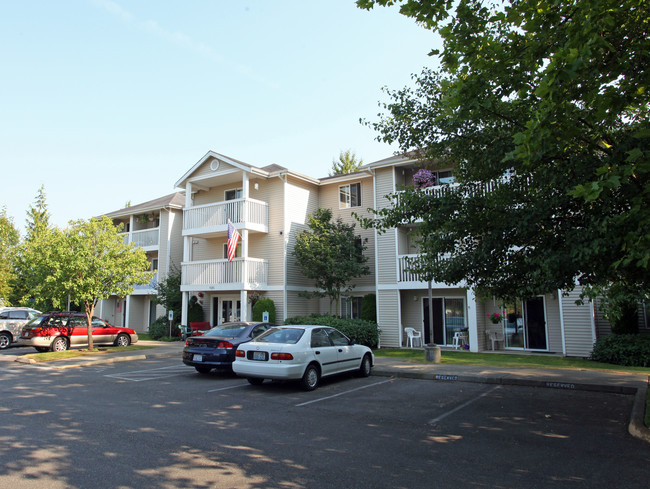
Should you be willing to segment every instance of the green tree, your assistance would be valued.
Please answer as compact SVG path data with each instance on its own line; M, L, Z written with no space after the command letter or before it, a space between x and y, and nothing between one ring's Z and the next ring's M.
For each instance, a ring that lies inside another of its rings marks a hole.
M358 0L360 8L400 4L400 11L440 35L443 43L438 70L425 69L415 79L415 86L389 92L382 119L372 124L382 141L399 143L403 151L417 151L424 160L448 163L453 168L459 185L434 198L410 189L369 224L382 229L406 222L422 221L419 240L424 254L410 266L448 283L465 282L480 292L505 298L526 297L560 288L572 290L577 280L591 297L603 293L648 298L650 271L650 94L650 41L647 3L643 0L513 0L498 4L481 0L442 1Z
M163 305L167 311L173 311L174 323L180 323L182 310L182 301L181 282L182 278L181 271L178 267L172 265L170 269L169 273L165 279L158 282L157 289L157 295L153 301L157 304Z
M332 306L335 302L338 311L341 294L350 292L354 287L350 282L355 278L369 274L369 269L366 263L368 259L363 253L365 247L355 235L355 225L344 224L341 217L332 222L332 210L320 208L313 215L308 215L308 223L310 230L306 230L298 234L292 255L296 257L298 265L305 276L313 281L318 290L311 293L302 293L307 297L329 297L330 303L329 311L332 315Z
M358 171L360 167L363 163L362 159L357 160L355 153L350 150L341 151L339 157L339 161L333 160L332 165L332 170L329 175L331 176L341 175L351 173Z
M53 298L47 295L41 286L46 277L51 274L51 270L57 268L53 254L56 247L55 243L61 238L59 230L50 225L50 216L47 206L44 186L41 186L38 192L34 204L27 210L26 229L26 235L24 240L18 248L15 263L15 279L12 294L12 303L31 306L41 310L51 310L55 308L54 303L65 303L66 294L62 297ZM34 293L38 288L39 294Z
M11 304L10 300L12 285L15 279L14 262L17 247L20 239L20 235L13 222L13 219L7 215L6 206L0 212L0 306Z
M27 210L26 231L26 240L31 241L43 233L50 229L50 215L47 207L45 191L45 187L43 184L39 190L34 204Z
M53 299L55 307L61 305L61 297L69 296L72 301L83 306L87 321L89 350L93 349L92 329L91 325L95 307L99 301L115 295L124 297L132 293L135 285L149 283L154 274L148 271L150 266L144 251L133 244L125 244L117 228L109 218L104 216L100 219L71 221L69 226L63 231L54 232L50 241L53 252L49 259L50 272L35 289L36 294L42 291Z

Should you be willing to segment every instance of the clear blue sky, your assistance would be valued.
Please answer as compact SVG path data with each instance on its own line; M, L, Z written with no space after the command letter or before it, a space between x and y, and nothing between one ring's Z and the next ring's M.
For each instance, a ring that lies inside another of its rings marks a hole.
M0 203L22 231L27 211L43 183L53 223L63 227L70 219L87 218L171 193L175 182L210 149L260 167L273 162L314 177L327 176L340 151L350 149L367 163L393 155L398 149L375 141L376 133L359 123L360 118L376 120L379 101L388 101L380 87L398 89L411 84L410 75L435 62L426 54L439 44L434 35L392 9L359 10L353 0L174 0L23 0L0 2L0 162L1 172Z

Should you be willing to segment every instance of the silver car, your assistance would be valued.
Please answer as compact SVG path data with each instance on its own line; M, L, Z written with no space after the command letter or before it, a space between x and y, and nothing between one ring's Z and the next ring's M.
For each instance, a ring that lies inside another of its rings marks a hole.
M40 314L40 311L24 307L4 307L0 309L0 350L6 349L15 341L19 338L23 327L32 319Z

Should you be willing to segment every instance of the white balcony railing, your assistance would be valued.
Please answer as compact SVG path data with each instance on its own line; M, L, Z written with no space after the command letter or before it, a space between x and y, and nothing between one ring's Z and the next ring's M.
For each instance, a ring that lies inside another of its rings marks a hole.
M234 200L197 206L184 209L183 226L183 230L214 229L225 229L229 220L235 223L244 223L245 228L255 224L265 229L268 229L268 203L252 199L236 199Z
M236 258L231 262L225 259L189 262L182 264L182 286L204 290L232 289L236 287L253 288L267 284L268 272L268 261L254 258Z
M158 282L158 272L155 272L155 273L151 280L148 284L143 284L135 285L134 287L134 291L150 290L155 289L157 288Z
M136 246L145 248L159 245L159 228L154 228L152 229L143 230L139 231L134 231L130 233L122 233L124 238L124 243L127 244L130 242L136 243Z
M409 260L412 260L416 258L421 255L415 254L409 254L405 255L398 255L397 259L398 265L398 282L425 282L425 279L419 274L409 270ZM451 256L448 254L440 255L441 258L447 257Z

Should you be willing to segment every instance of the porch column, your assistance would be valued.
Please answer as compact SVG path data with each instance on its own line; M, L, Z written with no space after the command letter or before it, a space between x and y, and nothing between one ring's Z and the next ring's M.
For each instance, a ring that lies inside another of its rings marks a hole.
M130 307L131 297L132 296L128 295L125 300L125 322L124 327L130 327Z
M189 326L188 322L188 312L189 296L189 292L185 291L183 292L182 293L182 304L181 321L181 325L188 326Z
M241 310L241 321L249 321L248 316L248 304L247 300L248 292L244 289L245 290L241 290L240 295L241 307L240 312Z
M477 310L476 297L473 289L468 289L466 294L467 296L467 322L469 337L470 351L475 352L479 352L478 343L478 325Z

